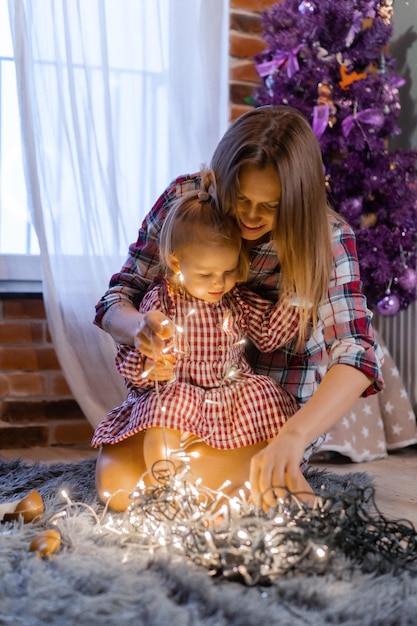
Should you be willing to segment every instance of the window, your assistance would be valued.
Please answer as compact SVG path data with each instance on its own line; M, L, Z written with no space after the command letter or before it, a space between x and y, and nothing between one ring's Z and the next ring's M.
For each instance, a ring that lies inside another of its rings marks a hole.
M42 251L42 261L50 270L49 255L78 256L83 250L92 258L104 247L106 258L111 254L125 257L132 220L138 223L170 180L180 172L194 171L209 159L220 132L227 124L227 82L221 80L227 69L226 45L219 46L218 33L226 33L228 9L227 0L216 0L217 10L213 12L214 0L189 0L171 5L171 0L124 2L123 7L111 0L80 3L67 0L22 0L16 4L16 28L22 50L22 65L18 66L23 92L17 94L9 15L14 5L0 0L0 184L0 281L13 280L36 280L36 271L39 266L39 248L27 207L33 208ZM35 203L27 197L23 163L18 99L28 108L23 130L28 131L31 185L40 201ZM188 3L195 28L184 22L184 7ZM98 25L91 31L91 23Z
M28 291L39 290L40 283L39 248L36 234L30 220L24 174L16 84L14 60L7 0L0 0L0 290L5 291Z

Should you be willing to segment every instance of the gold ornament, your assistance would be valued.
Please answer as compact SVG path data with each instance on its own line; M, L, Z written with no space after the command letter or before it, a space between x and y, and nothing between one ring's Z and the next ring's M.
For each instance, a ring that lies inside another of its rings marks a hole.
M383 20L386 24L389 24L392 18L394 12L393 5L393 0L382 0L379 7L378 12L378 14Z
M36 552L36 557L50 557L53 553L57 551L61 544L61 536L59 531L51 529L47 529L42 532L34 537L31 542L29 547L30 551Z
M377 214L375 213L370 213L366 214L363 214L360 219L360 227L363 228L371 228L375 226L378 220Z

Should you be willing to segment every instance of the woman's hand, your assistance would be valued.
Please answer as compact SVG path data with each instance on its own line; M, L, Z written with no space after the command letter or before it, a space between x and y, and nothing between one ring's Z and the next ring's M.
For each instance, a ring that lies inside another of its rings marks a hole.
M286 495L286 491L300 494L300 499L310 503L314 501L313 493L300 468L306 447L321 435L329 431L350 408L353 403L374 380L361 371L349 365L336 363L328 370L314 394L285 424L277 437L262 450L251 458L250 481L253 500L256 505L265 509L275 506L278 498Z
M262 450L252 457L250 469L250 482L252 499L257 507L266 511L277 504L277 500L286 496L288 491L299 494L299 499L309 503L314 502L314 495L313 491L304 477L300 468L305 448L304 438L293 432L285 432L285 427L279 435Z
M163 363L166 356L163 352L167 345L167 341L173 336L174 330L174 323L170 320L161 312L156 311L150 311L141 316L134 339L134 347L145 356L157 363Z

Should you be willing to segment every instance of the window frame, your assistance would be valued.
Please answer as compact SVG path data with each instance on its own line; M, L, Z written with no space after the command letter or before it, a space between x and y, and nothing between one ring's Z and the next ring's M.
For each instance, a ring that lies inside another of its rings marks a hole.
M18 254L0 254L0 293L38 294L43 292L41 265L39 254L28 255Z
M0 252L0 293L5 294L21 293L34 294L42 293L42 279L40 255L39 252L30 253L27 248L25 252ZM4 63L10 63L14 64L14 56L10 50L11 40L7 42L7 36L6 41L2 47L0 54L0 120L1 124L3 115L2 106L2 89L7 87L3 82L3 71ZM1 13L3 18L8 16L8 7L7 0L2 0ZM35 236L35 234L28 217L27 225L31 230L31 236ZM2 174L1 167L2 147L0 143L0 183ZM2 140L2 126L0 126L0 141ZM0 205L0 211L4 208ZM27 241L26 247L30 246ZM29 208L27 213L29 217Z

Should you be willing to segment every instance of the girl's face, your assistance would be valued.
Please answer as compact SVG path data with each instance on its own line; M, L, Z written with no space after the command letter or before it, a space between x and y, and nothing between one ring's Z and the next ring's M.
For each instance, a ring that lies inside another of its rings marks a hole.
M240 223L242 238L250 242L254 245L268 239L273 227L281 196L281 184L277 173L271 166L261 169L254 166L247 166L242 169L239 180L240 181L236 209L236 213Z
M181 273L181 283L192 296L210 303L215 304L219 302L221 298L235 286L239 259L239 249L235 246L190 244L182 251L181 259L174 258L172 262L173 270Z

